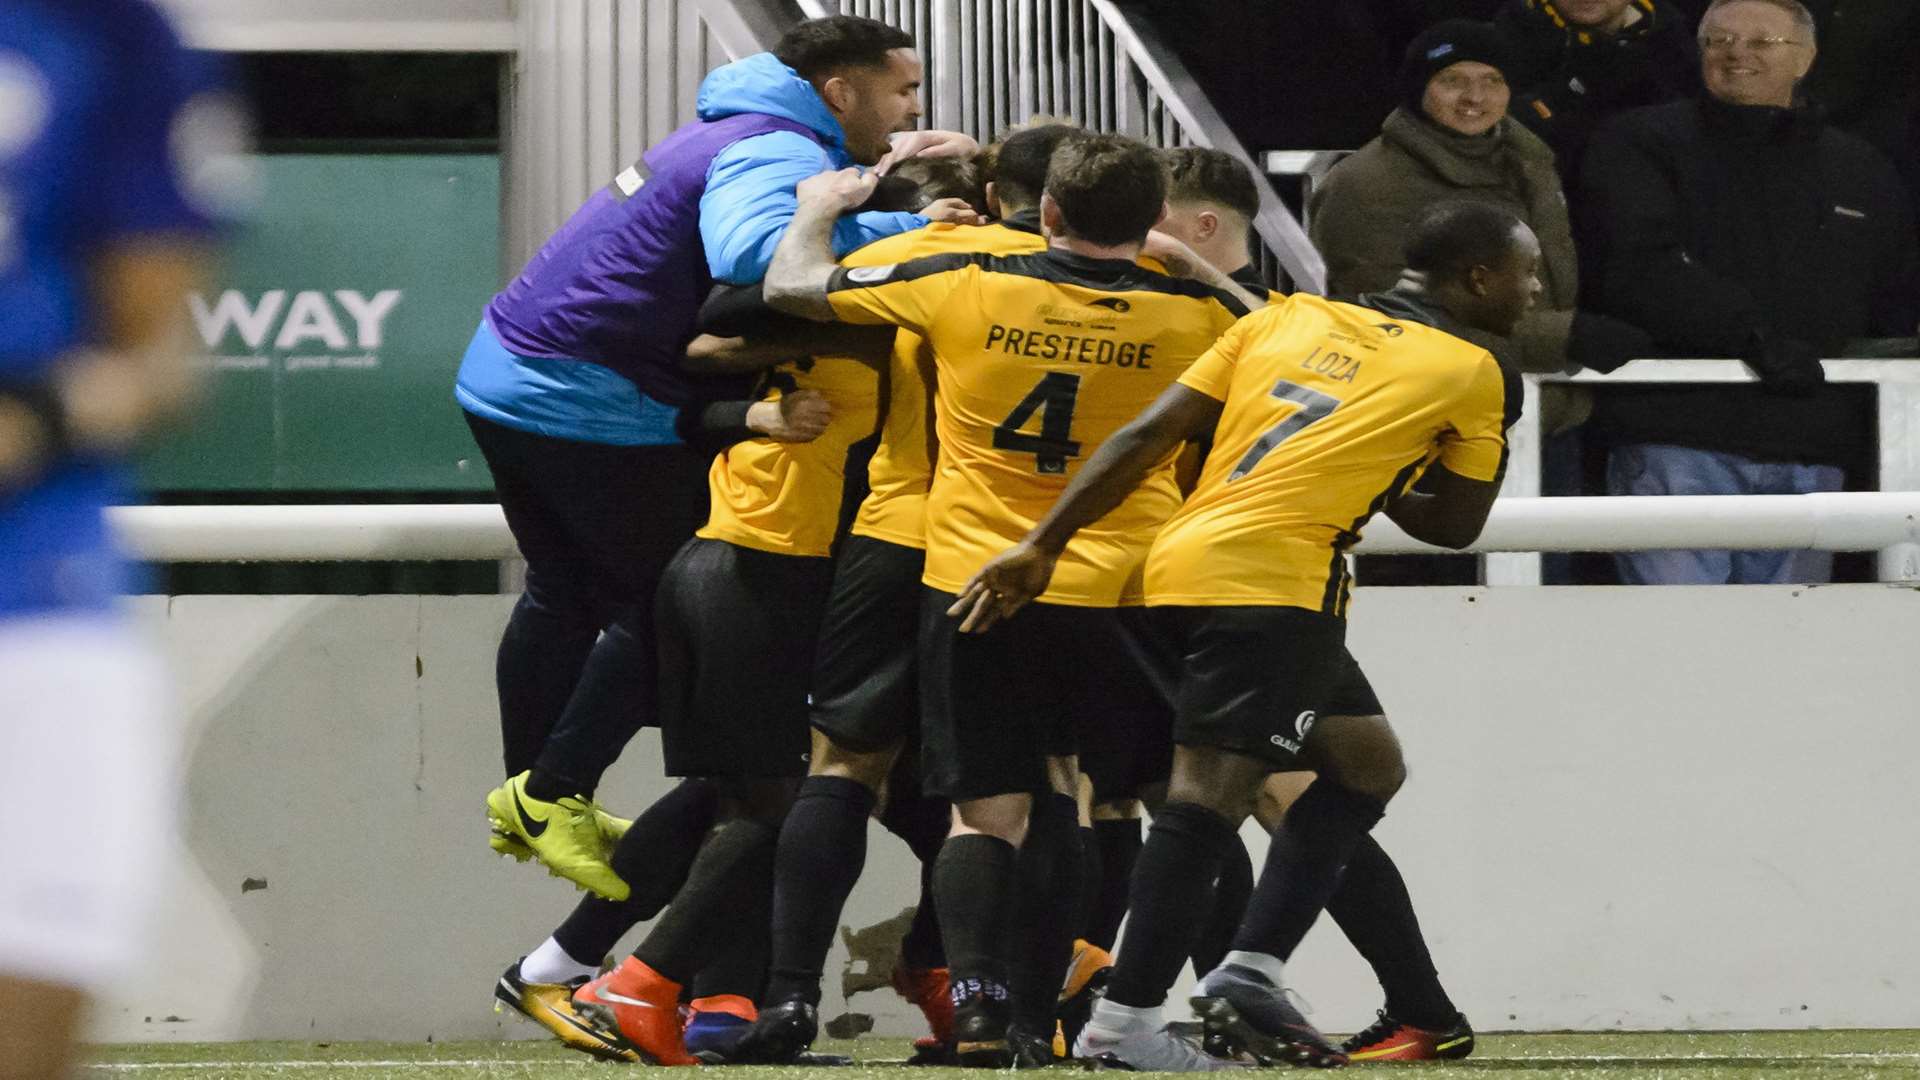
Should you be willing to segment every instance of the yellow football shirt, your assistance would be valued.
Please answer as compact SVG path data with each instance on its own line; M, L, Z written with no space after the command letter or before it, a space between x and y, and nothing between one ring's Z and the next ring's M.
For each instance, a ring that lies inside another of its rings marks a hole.
M878 444L868 467L869 493L858 510L851 533L915 548L924 548L924 510L932 473L928 404L921 364L929 359L920 336L904 329L897 334L885 379L885 412ZM1038 232L1017 220L981 226L964 226L939 223L867 244L841 259L846 267L888 265L926 256L949 253L1023 254L1044 250L1047 242Z
M987 560L1026 534L1098 445L1140 412L1244 313L1234 299L1197 283L1178 280L1125 261L1092 259L1049 249L1031 256L945 255L895 265L842 269L834 274L827 297L845 322L897 325L927 338L937 374L935 421L940 453L926 507L926 585L955 593ZM1154 533L1179 503L1170 455L1121 506L1069 542L1042 602L1098 608L1140 602L1139 569Z
M845 493L845 467L850 445L873 434L878 418L879 375L871 366L850 357L820 356L782 364L766 373L760 400L778 401L783 394L809 388L827 398L832 416L824 433L809 443L782 443L760 437L734 444L717 455L709 471L710 520L696 535L776 554L815 557L828 557L840 522Z
M1279 605L1344 615L1350 587L1344 554L1369 518L1436 460L1461 477L1492 482L1502 475L1506 450L1504 428L1509 396L1519 393L1488 351L1424 324L1307 294L1297 294L1243 319L1181 377L1180 383L1224 403L1209 456L1193 493L1156 539L1146 566L1147 603L1157 605Z

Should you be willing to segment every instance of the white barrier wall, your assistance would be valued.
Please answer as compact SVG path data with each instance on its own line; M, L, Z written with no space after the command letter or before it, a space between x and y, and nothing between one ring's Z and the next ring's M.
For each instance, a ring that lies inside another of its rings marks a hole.
M1363 590L1355 603L1351 644L1398 724L1414 771L1378 834L1404 868L1446 984L1481 1029L1920 1027L1920 936L1912 932L1920 881L1914 777L1920 773L1920 591L1901 586L1819 588ZM499 776L492 651L513 597L186 597L135 602L176 663L189 745L184 850L171 876L154 884L161 913L148 957L134 959L95 1020L98 1039L450 1039L534 1032L488 1011L490 986L503 967L544 937L579 895L531 867L498 860L486 849L482 797ZM1295 959L1294 978L1330 1031L1360 1027L1379 1003L1367 971L1324 923ZM903 845L876 832L868 871L844 922L868 928L912 905L917 881ZM603 799L633 811L662 789L654 735L644 732L608 778ZM870 1013L880 1033L915 1034L913 1015L886 989L842 996L837 947L822 1014Z

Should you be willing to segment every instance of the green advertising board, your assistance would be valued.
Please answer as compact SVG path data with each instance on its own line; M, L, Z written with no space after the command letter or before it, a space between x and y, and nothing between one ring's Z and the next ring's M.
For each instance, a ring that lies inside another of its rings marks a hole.
M255 220L230 246L215 285L189 300L212 388L195 424L156 448L144 463L144 482L153 491L413 491L490 489L491 482L451 395L455 371L487 301L499 286L499 159L493 154L411 154L403 155L276 155L259 158L267 194Z

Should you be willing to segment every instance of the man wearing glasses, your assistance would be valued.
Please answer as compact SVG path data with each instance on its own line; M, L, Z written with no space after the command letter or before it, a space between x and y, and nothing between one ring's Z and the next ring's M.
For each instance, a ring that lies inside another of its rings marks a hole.
M1920 265L1910 201L1890 163L1864 141L1831 127L1799 91L1816 55L1813 19L1798 0L1714 0L1702 18L1699 35L1705 96L1624 113L1595 136L1583 165L1584 242L1598 309L1640 325L1655 337L1662 355L1740 357L1759 379L1758 385L1615 388L1596 405L1597 429L1609 440L1608 491L1614 494L1789 494L1840 489L1846 468L1869 462L1872 401L1826 385L1819 358L1838 355L1850 338L1912 336L1920 313ZM1666 551L1617 556L1622 581L1639 584L1788 583L1828 580L1832 556L1819 552Z

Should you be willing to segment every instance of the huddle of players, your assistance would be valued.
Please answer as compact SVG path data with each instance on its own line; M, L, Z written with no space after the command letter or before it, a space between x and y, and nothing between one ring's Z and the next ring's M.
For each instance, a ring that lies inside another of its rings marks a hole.
M1085 769L1103 800L1169 783L1132 879L1129 929L1108 989L1074 1051L1146 1069L1233 1068L1232 1056L1327 1065L1347 1059L1285 1002L1279 968L1321 909L1330 908L1388 988L1388 1010L1358 1046L1388 1056L1464 1056L1472 1034L1439 987L1396 870L1367 834L1404 775L1390 727L1342 641L1348 589L1344 553L1372 513L1385 511L1416 536L1461 546L1478 533L1504 463L1503 429L1519 397L1488 354L1442 332L1451 320L1501 332L1531 301L1534 246L1523 225L1487 208L1447 207L1425 222L1409 253L1415 281L1355 306L1296 295L1245 317L1256 300L1181 245L1156 242L1171 277L1136 261L1168 202L1166 159L1127 139L1042 126L1007 139L990 189L995 225L936 225L876 242L835 264L826 240L836 216L867 201L874 182L847 171L809 180L762 289L712 303L702 362L733 370L764 363L800 335L765 311L882 328L834 351L781 360L764 378L769 397L823 395L833 416L813 442L739 441L714 459L709 524L678 554L662 582L662 730L669 774L722 780L669 793L664 823L697 801L719 826L686 864L655 860L651 809L622 838L612 860L664 885L645 902L586 900L547 945L595 958L673 899L635 954L601 978L543 995L508 971L521 1007L577 1048L625 1060L690 1063L677 1006L689 987L699 1011L737 1022L725 1061L794 1061L815 1038L823 959L863 861L867 817L885 790L888 822L921 855L950 975L948 1050L962 1065L1044 1064L1085 893L1076 774ZM1218 1054L1207 1054L1159 1015L1229 851L1268 773L1318 770L1276 831L1262 878L1225 961L1203 979L1195 1002ZM837 547L848 449L878 427L867 496ZM1176 463L1206 457L1184 503ZM917 736L923 797L900 760Z

